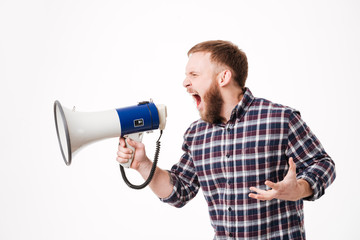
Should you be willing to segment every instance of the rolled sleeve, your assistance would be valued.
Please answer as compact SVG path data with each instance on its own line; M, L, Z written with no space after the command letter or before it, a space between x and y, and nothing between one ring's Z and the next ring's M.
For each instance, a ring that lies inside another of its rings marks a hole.
M169 171L168 171L171 177L171 181L174 185L172 193L167 197L165 198L160 198L161 201L165 203L167 203L175 207L182 207L183 205L179 199L180 199L177 193L178 192L177 190L179 187L178 181L177 181L175 176Z
M317 175L310 173L306 173L308 174L301 174L297 176L297 179L301 179L306 180L309 184L312 190L313 190L313 194L310 196L306 198L304 198L304 200L313 201L319 198L325 193L325 189L320 182L321 181L317 176Z

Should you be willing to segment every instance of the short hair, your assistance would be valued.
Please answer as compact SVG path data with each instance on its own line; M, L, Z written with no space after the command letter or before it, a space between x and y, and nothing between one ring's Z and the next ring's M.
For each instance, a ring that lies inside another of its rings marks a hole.
M211 61L220 65L224 65L232 70L234 79L243 90L244 88L248 73L248 64L246 54L242 50L238 48L238 46L229 41L217 40L210 40L212 41L207 41L199 43L194 46L189 50L187 55L189 56L193 53L200 52L206 52L210 53L210 57Z

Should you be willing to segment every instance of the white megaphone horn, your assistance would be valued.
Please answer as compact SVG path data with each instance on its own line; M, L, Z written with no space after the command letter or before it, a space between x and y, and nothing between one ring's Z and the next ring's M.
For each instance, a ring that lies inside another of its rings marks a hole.
M76 112L75 109L71 110L62 106L59 101L55 101L54 106L54 113L57 135L62 155L66 165L70 165L75 154L86 145L103 139L117 137L123 137L127 136L136 141L141 141L143 132L148 132L157 129L163 130L165 127L167 114L166 105L156 105L151 101L142 102L137 105L128 107L98 112ZM125 167L130 167L131 161L125 164L121 164Z

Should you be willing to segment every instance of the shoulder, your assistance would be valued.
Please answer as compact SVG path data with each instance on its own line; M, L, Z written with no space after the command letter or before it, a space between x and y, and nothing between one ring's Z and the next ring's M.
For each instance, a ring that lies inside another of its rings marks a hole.
M198 119L189 126L184 135L184 143L190 146L191 145L200 145L203 143L204 139L206 139L210 137L220 129L216 124L211 124L201 119Z
M282 104L276 103L266 99L262 98L254 98L254 99L249 109L250 116L252 114L264 114L271 117L273 117L292 118L292 116L296 115L300 116L300 112L297 110L291 107Z
M198 134L199 134L207 129L208 129L210 124L206 122L201 119L199 119L190 124L190 125L187 129L184 135L185 137L194 136Z

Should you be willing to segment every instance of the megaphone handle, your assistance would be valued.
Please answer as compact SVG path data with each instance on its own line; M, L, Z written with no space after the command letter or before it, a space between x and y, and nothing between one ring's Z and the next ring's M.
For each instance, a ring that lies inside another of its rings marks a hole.
M133 153L132 156L127 163L121 163L122 166L126 168L130 168L132 162L134 157L135 150L136 149L129 144L128 145L128 140L129 138L137 142L142 142L143 132L139 132L141 133L136 133L130 134L126 136L124 136L125 138L126 147L131 149Z
M162 135L163 130L160 130L160 136L156 143L156 148L155 152L154 159L150 173L148 177L144 183L140 185L134 185L131 183L129 181L126 176L126 174L123 166L122 165L118 165L120 166L120 171L124 181L130 188L137 189L142 189L148 185L151 181L154 175L156 168L158 160L160 148L160 139Z

